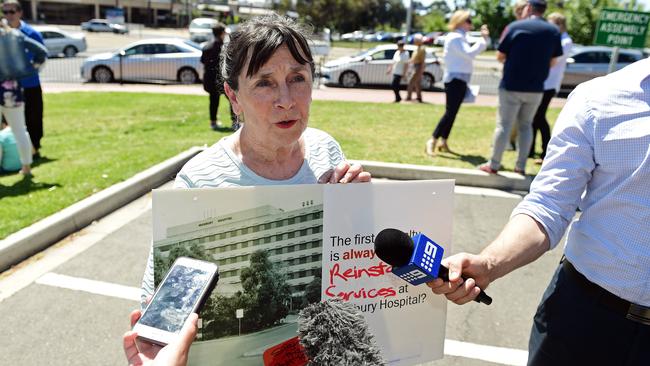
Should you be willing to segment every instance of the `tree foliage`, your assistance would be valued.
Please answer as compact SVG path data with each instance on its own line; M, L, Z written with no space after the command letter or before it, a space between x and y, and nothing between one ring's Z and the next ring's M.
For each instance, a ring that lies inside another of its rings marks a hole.
M160 255L154 255L154 282L157 286L163 278L175 260L180 257L186 257L208 261L214 261L210 254L207 253L197 242L188 246L184 244L175 244L165 258Z
M325 27L337 30L342 33L349 32L360 29L385 29L392 28L399 29L406 18L406 10L400 0L298 0L296 4L296 9L305 22L313 24L317 29L321 29Z

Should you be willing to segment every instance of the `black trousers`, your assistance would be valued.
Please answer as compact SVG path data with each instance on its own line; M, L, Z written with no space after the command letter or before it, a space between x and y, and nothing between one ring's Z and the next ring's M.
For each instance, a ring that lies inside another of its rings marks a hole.
M625 318L625 316L602 304L597 297L589 293L561 264L556 271L544 295L535 315L529 342L528 366L595 365L619 365L624 366L647 365L650 359L650 325L644 325Z
M400 90L401 75L393 74L393 79L391 85L393 92L394 90L395 97L395 101L401 101Z
M441 118L433 133L434 139L441 138L447 139L449 136L454 122L467 90L467 82L457 79L452 79L449 83L445 83L445 92L446 98L445 113Z
M216 121L220 98L221 93L217 92L210 92L209 95L209 111L210 121ZM231 122L234 122L236 118L231 106L230 105Z
M30 137L33 146L37 151L41 146L41 140L43 136L43 102L41 85L31 88L24 88L25 110L25 117L26 127Z
M541 132L542 144L542 148L541 159L545 158L547 147L551 136L550 127L546 117L546 113L551 100L556 94L556 90L552 89L546 91L545 89L542 100L537 110L533 120L533 136L531 148L529 155L532 159L534 156L537 132Z

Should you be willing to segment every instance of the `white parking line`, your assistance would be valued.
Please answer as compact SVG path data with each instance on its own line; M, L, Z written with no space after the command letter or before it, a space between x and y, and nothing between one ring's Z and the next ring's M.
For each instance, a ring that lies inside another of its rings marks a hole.
M45 285L79 291L106 296L135 301L140 301L141 288L127 286L100 281L63 275L50 272L37 279L34 283Z
M528 355L527 351L516 349L483 345L449 339L445 339L444 348L444 355L473 359L506 365L526 365ZM39 284L102 295L136 301L140 300L141 289L139 288L126 286L105 282L63 275L50 272L37 279L35 282Z

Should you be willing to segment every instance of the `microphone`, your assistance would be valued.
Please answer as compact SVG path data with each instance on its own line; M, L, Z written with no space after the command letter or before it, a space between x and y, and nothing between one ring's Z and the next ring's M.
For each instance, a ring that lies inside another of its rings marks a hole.
M441 264L444 249L432 240L422 234L417 234L412 238L400 230L389 228L378 233L374 241L375 254L382 260L393 267L391 272L413 285L418 285L439 278L449 282L448 269ZM482 290L474 301L488 305L492 304L492 298ZM468 277L461 276L465 281Z
M298 336L308 358L310 366L353 365L362 365L385 366L386 363L362 313L351 303L343 301L338 297L321 302L313 303L301 310L298 319Z

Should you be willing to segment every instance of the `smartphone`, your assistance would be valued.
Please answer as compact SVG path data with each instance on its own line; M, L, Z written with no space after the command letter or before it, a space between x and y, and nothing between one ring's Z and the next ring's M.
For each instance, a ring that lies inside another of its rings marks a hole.
M216 285L218 278L218 266L210 262L183 257L179 257L173 264L156 290L151 300L133 329L138 335L138 339L163 346L168 344L177 337L184 323L191 313L199 312L205 302Z

